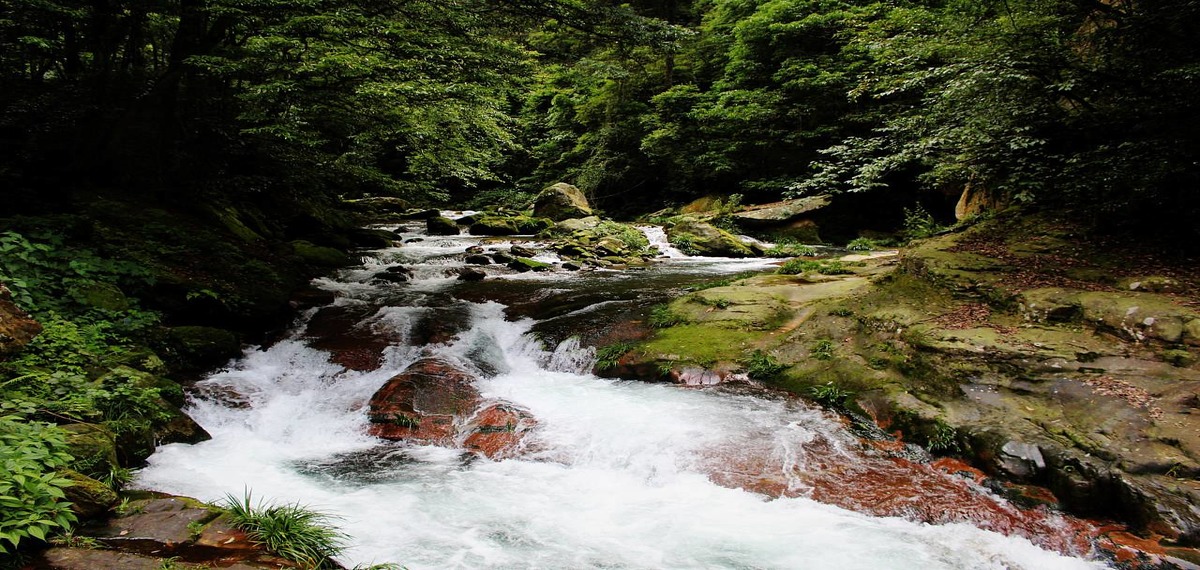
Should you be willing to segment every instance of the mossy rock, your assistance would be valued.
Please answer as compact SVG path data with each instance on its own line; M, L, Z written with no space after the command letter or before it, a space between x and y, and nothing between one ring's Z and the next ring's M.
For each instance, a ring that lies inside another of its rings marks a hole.
M346 232L346 236L354 247L377 249L387 248L392 246L397 238L397 236L394 232L382 229L362 228L355 228Z
M720 287L697 292L672 302L670 307L673 312L683 317L687 322L719 324L726 327L737 327L749 330L763 330L777 326L791 314L788 303L781 299L768 289L752 287Z
M1195 319L1196 315L1161 296L1147 293L1115 293L1090 291L1079 293L1078 300L1083 319L1094 326L1105 328L1136 341L1150 339L1174 343L1183 340L1186 323Z
M201 326L179 326L168 329L168 336L181 364L188 370L200 370L219 365L241 354L240 340L233 332L220 328Z
M335 268L351 265L353 261L346 253L334 248L316 245L304 240L296 240L291 242L295 255L312 266Z
M668 237L671 243L680 250L693 255L732 257L754 257L754 251L730 233L705 222L692 218L681 218L667 228Z
M680 208L679 211L682 214L701 214L715 211L717 206L721 201L722 197L711 195L696 199Z
M472 235L502 236L513 235L523 235L536 234L553 226L553 222L545 218L538 218L527 216L513 216L485 215L479 217L475 222L471 224L468 231Z
M104 515L114 506L118 503L119 498L116 492L102 482L71 469L63 469L58 472L59 476L71 481L72 485L64 489L66 499L72 503L71 510L80 518L85 520L98 518Z
M538 272L551 270L553 266L550 264L523 257L518 257L507 263L509 267L519 272L534 271Z
M757 340L761 339L763 333L703 324L685 324L658 330L652 339L641 345L641 351L651 359L683 363L688 363L710 368L721 362L735 362L741 359L746 351L752 348Z
M458 235L460 232L458 224L453 220L440 215L426 220L426 227L428 235Z
M61 426L67 435L66 440L69 452L74 459L70 466L75 470L84 473L94 475L103 475L119 465L116 450L116 436L111 430L101 425L80 423Z
M241 220L241 215L238 210L232 207L224 208L211 208L211 212L229 232L244 242L249 243L253 243L263 241L263 237L259 232L252 229L245 223Z
M95 381L100 384L109 386L128 383L139 388L158 390L160 397L173 406L180 407L184 405L185 401L182 388L179 384L163 376L153 374L127 366L119 365L114 367Z
M70 292L72 297L83 305L89 307L109 311L124 311L129 309L131 305L129 300L121 290L113 284L101 282L90 282L71 288Z
M104 360L103 366L110 369L120 366L126 366L149 373L161 375L168 373L168 368L165 362L152 350L146 347L134 347L130 349L114 354Z
M568 236L576 232L587 231L594 229L601 224L601 220L597 215L577 218L569 218L558 222L546 231L546 235L557 236Z

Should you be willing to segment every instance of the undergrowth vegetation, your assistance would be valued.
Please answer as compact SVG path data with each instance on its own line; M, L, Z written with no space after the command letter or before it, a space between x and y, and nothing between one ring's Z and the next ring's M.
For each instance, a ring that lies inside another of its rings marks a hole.
M9 230L0 235L0 281L11 291L14 301L39 321L43 330L17 355L0 364L0 457L4 466L0 489L0 548L13 551L29 540L47 540L53 533L67 531L75 521L62 489L72 484L58 472L68 467L117 488L129 478L128 471L107 461L71 457L63 431L54 424L80 423L101 425L119 438L127 434L148 434L154 424L171 420L170 407L164 401L163 385L178 391L178 385L156 382L156 377L121 364L161 360L137 348L146 344L161 320L158 313L142 309L122 291L150 285L154 278L137 264L107 259L90 249L71 246L53 232L27 236Z
M31 410L27 408L19 409L11 402L5 400L0 418L0 466L0 520L0 556L11 554L28 539L45 540L54 533L67 530L77 521L63 490L71 485L71 481L59 475L57 470L69 464L72 458L66 450L65 436L61 429L48 423L27 421L26 416Z
M799 258L795 258L788 261L781 265L777 271L779 274L788 275L799 275L809 273L818 273L824 275L840 275L853 273L843 262L835 260L807 260Z

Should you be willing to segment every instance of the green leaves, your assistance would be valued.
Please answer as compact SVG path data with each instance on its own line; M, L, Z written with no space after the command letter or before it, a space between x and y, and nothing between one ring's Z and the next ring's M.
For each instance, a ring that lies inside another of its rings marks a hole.
M68 530L76 520L65 497L64 488L71 485L71 481L56 474L56 470L65 466L72 460L66 449L64 433L54 426L39 422L26 422L23 416L16 414L0 415L0 554L12 553L26 539L46 540L51 533L60 530Z

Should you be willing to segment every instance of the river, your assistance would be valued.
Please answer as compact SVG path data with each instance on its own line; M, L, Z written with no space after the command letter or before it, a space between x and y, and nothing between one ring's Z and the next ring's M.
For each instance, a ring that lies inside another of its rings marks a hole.
M194 386L187 412L214 437L197 445L162 445L137 475L136 486L214 501L248 492L280 502L298 502L331 514L351 541L340 561L347 566L395 561L413 570L458 568L619 569L1066 569L1105 567L1080 549L1058 548L1072 556L1038 547L1062 541L988 531L986 522L929 524L916 517L876 517L814 500L808 470L830 472L828 462L855 461L861 445L836 417L791 398L599 378L589 373L595 352L584 345L602 336L606 327L691 283L741 271L765 268L762 260L701 260L674 253L649 270L504 274L473 284L454 278L468 246L505 250L512 244L495 238L422 236L418 227L399 228L409 240L401 247L369 252L362 265L316 281L318 287L337 294L332 304L305 312L288 337L267 347L256 347ZM453 448L382 441L367 434L367 402L380 386L417 359L434 354L479 374L478 388L485 399L512 402L538 419L517 457L494 461ZM780 498L745 490L720 472L740 469L753 453L767 458L786 490ZM355 343L373 346L357 370L335 362L334 353L352 354ZM413 278L400 284L372 278L394 265L411 269ZM824 476L824 493L843 476L847 493L855 493L855 470ZM1037 531L1055 533L1056 522Z

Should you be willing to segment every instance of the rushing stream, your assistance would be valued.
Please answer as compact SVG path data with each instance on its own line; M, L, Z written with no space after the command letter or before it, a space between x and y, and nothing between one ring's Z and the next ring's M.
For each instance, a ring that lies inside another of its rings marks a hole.
M834 417L792 399L597 378L589 373L594 355L577 340L599 337L610 319L686 284L765 265L760 260L696 260L672 251L666 261L648 270L504 274L474 284L455 280L467 246L507 249L508 241L462 236L426 239L371 253L363 265L316 284L338 294L332 305L308 311L291 336L268 347L248 349L242 358L196 385L188 412L214 436L203 444L162 446L138 476L139 486L214 501L247 491L281 502L299 502L335 515L352 542L341 561L348 566L393 561L411 568L540 568L937 569L1096 568L1104 564L1039 548L1058 541L996 533L967 523L926 524L915 518L869 516L813 500L815 482L798 475L839 458L851 463L860 444ZM519 404L538 420L517 458L493 460L453 448L389 442L367 435L367 402L380 386L415 360L433 354L476 372L482 397ZM738 488L719 472L744 470L753 453L769 459L785 497L775 498ZM357 370L336 363L331 352L353 350L355 343L374 346ZM868 475L824 468L823 492L840 485ZM412 270L412 281L388 284L372 277L396 264Z

